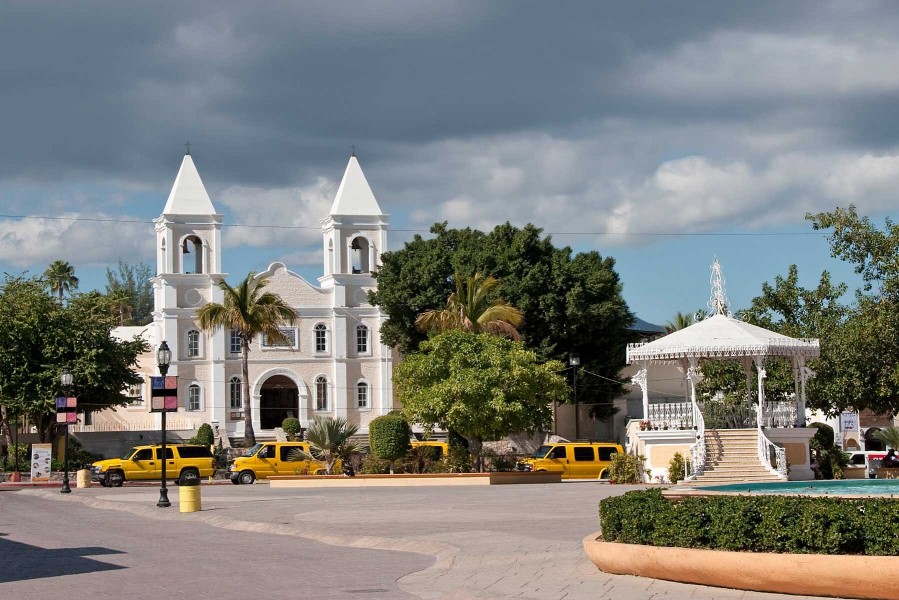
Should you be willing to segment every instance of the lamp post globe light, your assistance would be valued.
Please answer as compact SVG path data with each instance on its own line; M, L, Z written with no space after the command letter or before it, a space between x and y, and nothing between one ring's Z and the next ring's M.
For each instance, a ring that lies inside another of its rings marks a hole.
M580 440L579 429L579 407L577 401L577 372L580 365L580 357L578 353L569 353L569 365L573 372L573 400L575 415L575 440Z
M64 466L62 487L60 493L70 493L68 453L69 438L68 433L68 420L64 424ZM60 378L61 385L67 396L69 393L73 384L74 377L68 368L63 368Z
M166 468L167 462L166 449L166 411L164 405L161 414L161 482L159 499L157 503L157 507L170 507L171 505L167 495L166 478ZM162 378L167 375L171 360L171 351L168 346L166 341L162 341L156 353L158 369Z

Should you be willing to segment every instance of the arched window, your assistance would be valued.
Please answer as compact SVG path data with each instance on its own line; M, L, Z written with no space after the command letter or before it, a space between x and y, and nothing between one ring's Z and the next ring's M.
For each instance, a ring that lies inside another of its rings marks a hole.
M315 391L316 411L329 411L329 387L327 378L323 376L318 376L315 380Z
M200 357L200 335L198 330L189 330L187 336L187 355L189 358L194 357Z
M369 257L369 243L367 239L361 236L353 239L351 246L352 273L357 274L370 272Z
M328 353L328 341L327 328L324 323L317 323L314 328L315 345L314 346L316 354Z
M200 386L196 384L191 384L188 389L188 396L187 411L197 411L201 410L201 390Z
M229 386L230 409L238 409L242 408L242 382L240 378L235 376L230 379Z
M365 382L359 382L357 385L356 395L357 399L357 407L360 409L369 409L369 385Z
M203 273L203 244L201 239L195 235L190 235L183 239L181 250L182 268L182 273Z
M369 353L369 330L367 326L361 324L356 326L356 348L357 354L364 355Z

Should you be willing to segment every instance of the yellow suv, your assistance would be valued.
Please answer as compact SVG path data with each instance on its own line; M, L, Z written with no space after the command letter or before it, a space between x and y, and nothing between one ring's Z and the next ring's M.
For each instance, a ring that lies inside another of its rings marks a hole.
M434 448L432 459L435 460L439 460L448 454L448 443L440 441L411 441L411 448Z
M612 454L625 452L621 445L612 443L592 442L579 442L575 443L556 443L543 445L521 463L524 470L534 471L561 472L563 479L588 479L605 478L607 470L611 463Z
M103 460L95 462L91 465L92 478L105 487L121 487L125 481L160 480L162 474L161 445L132 447L117 458ZM166 479L171 479L180 484L213 475L213 454L208 446L173 444L166 447Z
M295 451L300 450L309 454L309 442L266 442L256 444L248 450L245 456L236 458L229 468L229 477L233 484L251 484L257 479L264 479L274 475L302 475L311 474L316 475L325 473L325 464L319 461L307 461L295 456ZM335 473L340 473L343 465L339 459L331 471Z

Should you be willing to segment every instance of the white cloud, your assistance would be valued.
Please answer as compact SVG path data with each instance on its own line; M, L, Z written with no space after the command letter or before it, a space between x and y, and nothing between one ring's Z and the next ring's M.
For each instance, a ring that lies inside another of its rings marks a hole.
M321 240L320 220L328 214L336 189L335 184L322 176L312 184L302 187L280 188L264 188L232 186L222 191L215 200L229 207L225 224L237 224L246 226L225 227L224 243L227 247L244 246L304 246Z

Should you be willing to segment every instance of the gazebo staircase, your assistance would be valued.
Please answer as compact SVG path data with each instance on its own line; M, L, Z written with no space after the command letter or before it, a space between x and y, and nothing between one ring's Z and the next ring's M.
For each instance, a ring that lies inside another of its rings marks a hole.
M774 474L761 463L758 454L758 430L753 429L711 429L705 431L706 463L704 472L686 484L693 485L766 482L782 481L781 477Z

